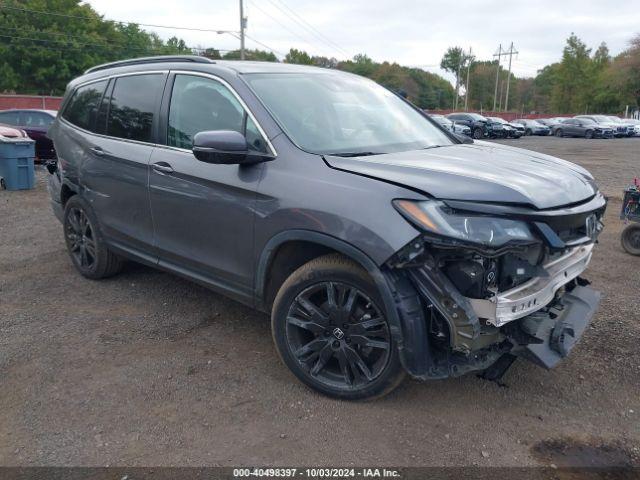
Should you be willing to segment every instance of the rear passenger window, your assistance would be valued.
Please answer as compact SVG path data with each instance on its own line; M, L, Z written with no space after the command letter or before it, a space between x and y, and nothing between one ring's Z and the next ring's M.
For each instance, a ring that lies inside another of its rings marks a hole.
M111 99L107 123L107 135L121 138L146 142L150 142L152 138L152 126L160 99L164 78L163 74L145 74L120 77L116 78Z
M79 87L75 92L61 116L71 123L81 128L88 130L92 130L94 121L102 95L107 84L107 80L104 80Z

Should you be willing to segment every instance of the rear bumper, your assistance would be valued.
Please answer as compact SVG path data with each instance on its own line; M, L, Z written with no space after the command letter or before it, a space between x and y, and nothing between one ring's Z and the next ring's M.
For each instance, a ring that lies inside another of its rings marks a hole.
M538 343L530 343L526 345L516 345L510 353L526 359L544 368L550 369L556 366L562 359L566 357L579 341L595 313L600 301L601 293L587 286L575 286L571 292L567 292L562 298L561 302L549 309L549 312L540 312L525 318L518 322L521 330L535 338Z

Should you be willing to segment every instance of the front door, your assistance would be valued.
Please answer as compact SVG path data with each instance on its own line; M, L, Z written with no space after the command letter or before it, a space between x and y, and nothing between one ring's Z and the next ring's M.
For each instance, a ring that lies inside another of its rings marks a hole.
M155 243L160 259L160 264L189 275L226 291L231 296L244 297L251 296L253 288L253 231L257 188L264 164L246 165L222 165L205 163L197 160L191 152L193 136L198 132L216 130L234 130L245 134L252 148L267 152L267 144L243 106L229 88L212 76L193 74L177 74L170 77L167 92L171 92L167 104L167 124L163 130L167 146L158 148L152 153L150 175L150 197L155 235Z

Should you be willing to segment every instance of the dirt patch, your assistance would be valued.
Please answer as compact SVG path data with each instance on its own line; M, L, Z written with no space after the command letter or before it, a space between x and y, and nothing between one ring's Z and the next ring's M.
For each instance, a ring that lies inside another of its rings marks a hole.
M637 344L640 337L640 258L627 255L620 246L622 223L618 217L622 189L640 172L640 138L613 140L527 138L507 143L555 155L578 163L590 170L607 195L612 196L605 221L606 226L585 276L604 294L600 309L571 356L551 372L518 360L503 379L509 389L471 376L427 383L408 380L391 395L375 402L347 403L325 398L300 385L281 363L272 345L268 317L175 276L140 266L128 265L122 274L102 282L89 281L76 274L66 253L60 225L51 212L42 170L35 190L0 194L0 465L115 466L317 465L346 466L516 466L565 465L591 458L615 464L634 460L640 440L640 351ZM584 436L588 440L558 443L545 439L575 439ZM588 438L605 438L603 442L590 442Z
M545 440L537 443L532 448L533 455L543 463L560 467L577 467L582 468L605 467L622 467L627 468L640 467L638 452L625 446L620 441L608 442L595 440L583 441L571 438Z

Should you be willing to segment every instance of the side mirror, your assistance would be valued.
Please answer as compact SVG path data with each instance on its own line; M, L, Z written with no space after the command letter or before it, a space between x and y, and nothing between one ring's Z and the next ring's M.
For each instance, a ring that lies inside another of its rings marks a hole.
M195 157L200 161L215 164L251 164L274 159L274 157L261 153L250 151L245 136L237 131L225 130L219 130L217 131L206 131L197 133L193 138L193 146L192 150Z

